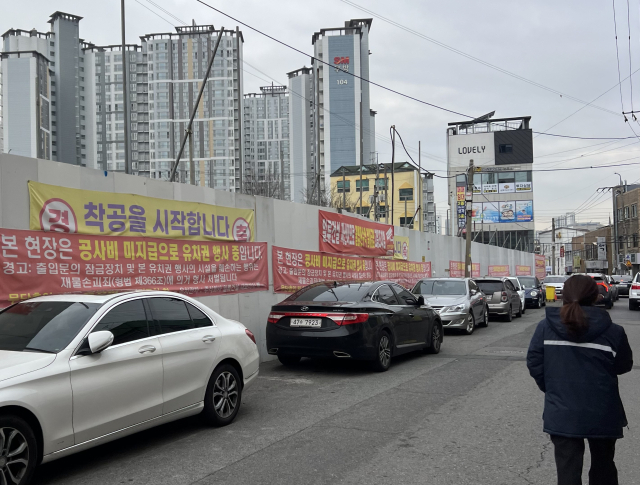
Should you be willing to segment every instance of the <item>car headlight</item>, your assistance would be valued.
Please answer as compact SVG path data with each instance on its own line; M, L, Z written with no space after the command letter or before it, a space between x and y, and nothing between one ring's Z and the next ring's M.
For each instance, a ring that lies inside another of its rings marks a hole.
M458 305L454 305L447 307L442 311L444 312L461 312L465 311L465 306L464 304L460 304Z
M530 294L532 297L536 297L538 293L537 292L536 290L532 290L530 293Z

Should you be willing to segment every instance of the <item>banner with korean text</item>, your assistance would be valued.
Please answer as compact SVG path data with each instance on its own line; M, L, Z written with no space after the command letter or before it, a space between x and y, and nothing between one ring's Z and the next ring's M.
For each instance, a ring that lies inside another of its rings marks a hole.
M274 292L292 293L306 286L317 282L328 281L374 281L374 270L373 259L323 253L312 251L304 251L272 246L272 264Z
M393 258L396 259L405 260L405 261L409 259L409 237L405 237L394 235L394 253Z
M505 277L510 276L510 269L509 265L489 265L488 268L488 272L489 276L498 277Z
M431 277L431 262L416 262L392 260L380 259L375 259L375 280L390 280L400 284L411 290L419 280Z
M541 279L545 278L546 274L545 256L543 255L534 255L535 261L535 276Z
M324 211L319 211L319 250L323 252L343 254L350 254L364 256L392 256L394 252L394 226Z
M41 295L75 293L100 294L141 289L174 291L195 296L216 295L268 290L268 272L267 243L237 243L156 239L150 238L95 236L6 229L0 229L0 306Z
M449 277L465 277L465 263L460 261L453 261L449 260ZM472 277L480 277L480 263L472 263Z
M530 276L531 274L531 266L517 265L516 266L516 276Z
M114 236L130 236L139 237L250 242L255 240L255 218L253 209L239 209L192 202L185 202L137 195L74 189L29 181L30 207L30 229L54 232Z

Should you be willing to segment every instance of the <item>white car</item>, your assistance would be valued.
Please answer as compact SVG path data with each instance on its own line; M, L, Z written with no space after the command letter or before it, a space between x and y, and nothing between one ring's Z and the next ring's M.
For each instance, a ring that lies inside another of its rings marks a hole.
M521 283L518 278L519 277L509 277L506 279L509 279L513 284L520 298L521 302L522 314L525 314L526 310L526 303L525 298L526 294L524 286Z
M253 334L240 323L224 318L194 299L175 293L152 291L99 296L69 295L39 297L12 306L0 312L0 484L24 485L29 481L36 466L127 435L174 420L201 413L208 423L221 426L231 423L238 413L242 392L258 375L259 355Z

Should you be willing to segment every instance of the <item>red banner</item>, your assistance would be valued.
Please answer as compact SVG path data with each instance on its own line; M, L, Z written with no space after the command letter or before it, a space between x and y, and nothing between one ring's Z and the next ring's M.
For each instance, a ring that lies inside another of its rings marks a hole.
M394 246L393 242L394 232L393 226L324 211L319 211L319 250L323 252L369 256L380 256L393 255Z
M531 274L531 266L517 265L516 266L516 276L530 276Z
M503 277L510 276L510 269L509 265L489 265L488 268L488 272L489 276L499 277Z
M449 260L449 277L465 277L465 263L458 261L453 261ZM472 277L480 277L480 263L472 263Z
M431 262L414 262L393 260L375 259L375 276L376 280L390 280L400 284L411 290L420 279L431 277Z
M6 229L0 229L0 306L41 295L75 293L101 294L141 289L166 290L197 296L250 292L268 289L267 243L236 243L174 240L150 238L95 236Z
M539 278L539 279L543 279L546 275L545 255L534 255L535 261L535 276Z
M275 292L291 293L313 283L325 281L374 281L373 259L323 253L311 251L303 251L272 246L272 261L274 288Z

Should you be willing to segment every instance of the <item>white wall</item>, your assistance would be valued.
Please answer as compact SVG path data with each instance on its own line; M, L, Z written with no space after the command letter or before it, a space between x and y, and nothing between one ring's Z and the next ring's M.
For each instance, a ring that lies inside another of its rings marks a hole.
M318 250L318 207L285 201L239 194L203 187L197 187L111 172L105 173L101 171L62 163L4 154L0 154L0 227L16 229L29 229L29 197L27 184L28 180L73 188L142 195L184 201L200 202L217 205L254 209L256 213L256 240L283 247L305 250ZM266 352L265 333L266 319L271 306L284 299L286 295L273 293L273 280L271 270L271 247L268 249L270 291L266 291L236 295L206 296L198 299L226 317L241 321L256 335L263 360L271 358ZM449 260L464 261L464 239L428 233L395 227L396 234L410 237L410 261L431 261L435 276L448 276ZM488 265L509 264L515 275L515 265L535 266L533 254L472 243L472 260L480 263L482 276L488 274Z

